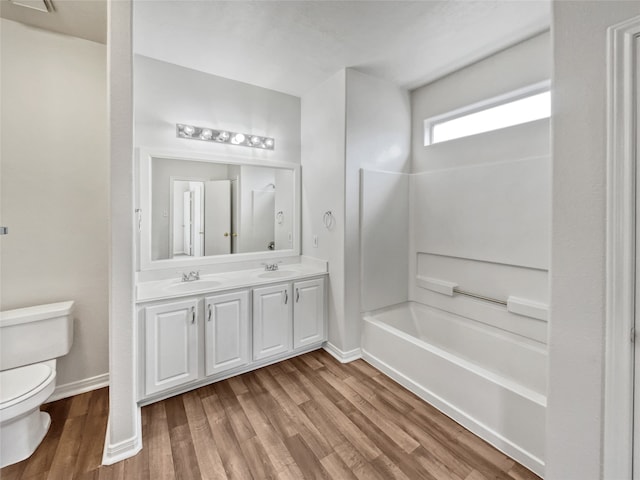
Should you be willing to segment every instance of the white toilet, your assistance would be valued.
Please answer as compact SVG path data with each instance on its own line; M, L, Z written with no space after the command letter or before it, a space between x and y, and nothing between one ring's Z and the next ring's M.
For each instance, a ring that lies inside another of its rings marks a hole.
M56 358L69 353L73 339L73 301L63 302L0 312L0 467L4 467L28 458L36 449L47 433L51 420L48 413L40 411L40 407L54 391L56 375Z

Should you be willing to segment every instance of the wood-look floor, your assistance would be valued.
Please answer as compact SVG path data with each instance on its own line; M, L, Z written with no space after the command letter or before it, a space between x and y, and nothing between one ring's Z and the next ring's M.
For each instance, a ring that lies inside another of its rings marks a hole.
M136 456L111 466L100 466L108 409L108 390L103 389L48 404L43 407L52 416L52 427L33 457L0 470L1 480L70 479L338 479L402 479L407 480L426 479L478 480L491 479L531 480L538 477L463 428L361 360L343 366L325 352L320 350L144 407L142 411L144 449Z

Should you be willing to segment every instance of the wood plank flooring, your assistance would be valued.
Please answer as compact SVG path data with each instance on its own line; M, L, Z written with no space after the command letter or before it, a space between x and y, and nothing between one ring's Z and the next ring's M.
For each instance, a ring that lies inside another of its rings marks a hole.
M144 449L136 456L112 466L100 466L108 411L108 392L106 388L48 404L43 407L52 416L52 427L33 457L0 470L1 480L72 479L94 480L111 479L283 479L472 480L494 479L531 480L539 478L361 360L343 366L322 350L314 352L144 407L142 411Z

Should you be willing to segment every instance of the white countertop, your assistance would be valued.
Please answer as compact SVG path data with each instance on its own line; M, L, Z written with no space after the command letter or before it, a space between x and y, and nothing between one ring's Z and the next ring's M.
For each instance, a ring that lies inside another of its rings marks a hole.
M326 265L307 263L281 265L277 271L265 271L264 268L257 269L233 271L221 273L202 275L198 281L183 282L181 278L141 282L136 285L136 302L138 303L182 297L199 294L220 292L226 290L251 287L274 283L295 281L328 273Z

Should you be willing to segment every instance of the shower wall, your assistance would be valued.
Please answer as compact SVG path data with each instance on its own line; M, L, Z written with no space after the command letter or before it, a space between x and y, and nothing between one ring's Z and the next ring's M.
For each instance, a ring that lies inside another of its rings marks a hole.
M410 221L412 232L409 248L409 299L469 318L482 326L510 331L537 342L547 343L548 276L550 233L550 147L549 120L545 119L490 132L428 146L423 145L423 123L425 119L549 79L550 75L550 34L544 33L426 86L412 92L412 176L410 186ZM460 295L438 293L438 282L487 297L533 305L534 316L522 315L521 309L502 306Z
M546 310L548 302L548 283L550 207L550 158L546 156L413 174L410 187L411 223L414 231L410 248L410 299L475 320L483 324L515 333L546 344ZM537 318L514 313L511 304L507 307L461 295L442 294L438 282L457 285L461 290L499 300L536 306Z
M362 302L363 315L362 354L365 359L476 434L540 475L544 474L547 359L548 281L550 222L550 184L549 125L548 119L424 147L422 127L425 119L549 79L550 35L543 34L412 92L412 171L406 174L365 170L361 172L361 216ZM506 305L453 292L454 285L467 292L504 301ZM518 367L519 372L507 373L501 368L506 365Z
M423 123L424 119L549 79L550 75L550 34L546 32L435 82L411 92L412 120L412 161L410 174L392 173L374 165L361 172L360 226L361 236L361 311L369 311L410 300L430 305L545 343L547 334L545 310L548 300L550 192L549 119L544 119L517 126L425 147L423 143ZM536 319L466 297L444 295L426 287L430 279L458 285L461 289L502 300L514 298L536 306Z
M362 254L361 311L366 312L408 301L409 189L409 175L400 173L361 170L361 248Z

